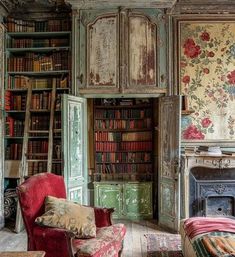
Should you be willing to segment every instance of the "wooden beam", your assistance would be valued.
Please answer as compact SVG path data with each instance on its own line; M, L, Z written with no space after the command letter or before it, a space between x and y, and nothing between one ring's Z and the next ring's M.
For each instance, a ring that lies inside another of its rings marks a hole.
M65 0L65 2L70 4L72 5L72 9L84 9L91 8L89 9L106 8L124 7L133 8L172 8L173 6L176 2L176 0L128 0L130 1L124 0L75 0Z

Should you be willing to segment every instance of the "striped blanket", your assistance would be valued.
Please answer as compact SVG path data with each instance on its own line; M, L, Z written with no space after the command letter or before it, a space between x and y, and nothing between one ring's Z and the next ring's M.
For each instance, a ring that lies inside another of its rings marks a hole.
M196 237L193 241L193 247L198 257L235 257L235 234L228 232L210 232L212 233L205 234L201 236Z

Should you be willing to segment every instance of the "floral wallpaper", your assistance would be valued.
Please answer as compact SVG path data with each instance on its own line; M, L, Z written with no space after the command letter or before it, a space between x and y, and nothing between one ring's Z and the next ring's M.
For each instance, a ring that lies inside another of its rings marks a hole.
M182 139L187 140L230 140L235 139L235 22L184 22L180 24L180 53L179 57L180 87L180 91L182 95L188 95L189 103L189 108L194 111L192 114L183 116L182 121Z

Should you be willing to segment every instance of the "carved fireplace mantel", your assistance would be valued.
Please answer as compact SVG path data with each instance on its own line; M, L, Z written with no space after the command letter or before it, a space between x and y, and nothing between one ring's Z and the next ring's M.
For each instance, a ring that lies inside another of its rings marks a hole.
M208 168L210 169L205 169L211 173L210 176L213 177L213 169L219 170L223 171L223 169L235 168L235 156L221 155L206 155L188 154L186 155L182 155L181 158L181 193L180 191L182 205L181 206L181 218L186 218L190 217L190 203L189 205L190 199L190 171L195 167L201 167Z

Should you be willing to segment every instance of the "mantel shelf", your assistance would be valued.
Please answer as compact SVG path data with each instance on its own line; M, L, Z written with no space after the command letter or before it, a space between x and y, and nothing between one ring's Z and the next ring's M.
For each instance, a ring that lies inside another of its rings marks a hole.
M194 110L182 110L181 113L183 115L189 115L195 112Z

